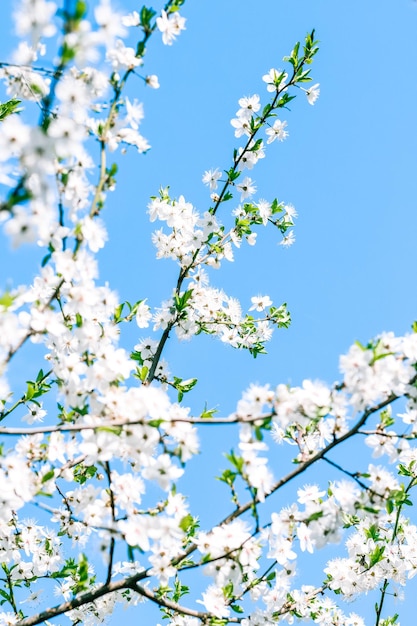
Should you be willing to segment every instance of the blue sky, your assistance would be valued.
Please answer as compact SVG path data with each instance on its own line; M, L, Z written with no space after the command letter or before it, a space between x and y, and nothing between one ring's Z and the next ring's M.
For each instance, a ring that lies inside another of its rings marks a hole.
M129 93L145 103L145 119L142 131L153 147L147 155L128 154L120 160L119 185L103 214L109 228L110 241L100 256L101 280L108 280L124 300L134 301L146 297L154 307L170 294L177 269L171 261L156 261L145 206L161 185L170 185L172 196L183 195L203 212L209 205L208 190L200 183L204 170L212 167L229 168L234 147L240 145L230 125L239 97L259 93L266 103L266 89L260 77L272 67L282 67L281 58L314 27L321 47L312 68L313 80L321 83L321 97L312 108L301 94L282 118L288 121L289 138L283 143L269 145L266 158L251 174L257 183L259 197L293 203L298 212L295 246L287 250L279 246L274 232L261 232L256 248L241 248L235 262L212 274L212 282L250 307L250 296L268 293L276 305L286 301L294 319L289 330L276 331L266 356L250 357L203 336L183 345L173 340L165 353L175 376L199 378L199 384L190 401L195 411L207 404L218 407L222 415L232 412L241 392L250 382L299 384L305 377L330 381L338 378L338 357L356 339L364 341L383 331L406 332L417 317L417 225L416 126L417 4L409 0L355 0L348 2L329 0L215 0L200 2L187 1L181 12L187 19L187 29L172 47L164 47L157 35L149 46L144 71L157 74L162 87L156 92L145 88L139 79L131 81ZM30 276L38 251L23 249L13 253L1 239L0 262L0 285L4 285L13 268L17 283ZM12 43L9 17L13 2L3 0L0 28L0 59L6 60ZM222 464L217 436L203 435L209 451L202 461ZM132 0L115 3L131 12L138 7ZM133 327L126 334L134 342L140 334ZM401 624L409 623L405 612Z

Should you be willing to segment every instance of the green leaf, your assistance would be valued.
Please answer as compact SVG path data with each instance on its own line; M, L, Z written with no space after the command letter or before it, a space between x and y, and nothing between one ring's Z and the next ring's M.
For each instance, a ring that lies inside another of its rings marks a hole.
M136 351L135 351L130 354L130 358L133 360L138 361L141 365L143 362L143 360L140 352Z
M319 519L323 516L323 511L317 511L313 513L304 521L308 524L310 522L315 521Z
M268 103L268 104L265 105L262 112L262 117L266 119L269 117L269 113L270 113L272 109L272 105Z
M17 99L12 99L8 101L0 104L0 122L4 121L7 117L22 110L18 108L21 103L21 101Z
M69 576L73 576L77 569L77 566L74 560L75 559L69 558L66 562L62 569L57 572L54 572L50 574L51 579L52 578L65 578Z
M259 426L255 426L254 431L255 437L257 441L263 441L263 437L262 428Z
M401 463L398 467L398 474L401 475L405 476L410 477L413 475L411 471L405 466L402 464Z
M231 469L227 469L223 471L223 472L217 479L225 483L230 486L233 486L235 480L238 474L237 473L230 470Z
M25 399L26 401L30 400L34 397L35 393L35 387L33 383L29 381L27 381L27 389L25 395Z
M13 303L15 299L15 295L14 297L9 291L5 291L1 296L0 294L0 306L7 310Z
M193 291L193 289L189 289L181 294L177 294L177 292L174 296L174 304L175 308L179 313L183 312L186 308L190 299L191 299Z
M100 426L96 428L96 432L105 432L117 435L119 436L120 435L122 431L122 427L120 426L112 426L108 425L110 426Z
M121 320L123 309L125 305L125 303L124 302L117 306L114 312L114 318L113 316L114 323L118 324Z
M235 452L232 450L230 453L225 455L226 457L237 470L239 474L241 474L243 470L244 462L243 458L241 457L236 456Z
M4 597L4 601L10 602L11 598L3 589L0 589L0 595L3 599ZM1 602L1 604L4 604L4 602Z
M233 169L235 168L231 168L227 171L226 169L225 172L226 174L228 179L230 182L234 182L241 174L241 171L237 170Z
M258 139L252 147L247 150L255 152L259 150L263 144L263 140L262 139Z
M234 586L232 582L230 582L224 587L223 588L223 593L225 598L229 598L233 597L233 594Z
M297 97L295 96L291 96L286 93L284 93L284 94L279 100L276 106L276 108L285 108L287 104Z
M148 425L155 428L159 428L159 426L165 421L162 419L152 419L154 420L149 420L149 422L147 422Z
M168 11L169 14L179 11L179 10L183 4L184 4L185 0L176 0L173 4L169 6Z
M67 42L64 42L61 49L61 63L62 65L66 65L75 58L76 50L73 46L69 46Z
M137 368L136 372L139 379L143 382L146 380L149 370L150 369L146 366L144 366L140 368Z
M184 380L178 377L174 377L174 380L172 384L178 392L178 402L182 401L184 394L188 392L197 384L198 380L194 378L195 379L190 379Z
M188 532L190 528L192 528L195 522L193 517L189 513L180 520L179 526L183 531L187 533Z
M368 529L364 529L364 530L366 537L371 539L377 542L380 538L379 529L377 525L376 524L372 524Z
M369 565L370 569L372 567L383 559L383 555L385 550L385 546L383 544L382 546L378 546L371 552L370 557Z
M74 480L81 485L85 484L87 480L92 478L97 474L97 469L94 465L87 467L79 463L74 469Z
M207 409L207 405L206 404L203 411L200 415L200 418L203 419L209 419L213 417L217 412L218 414L218 410L213 408L214 409Z
M81 21L86 16L87 12L87 3L82 0L77 0L74 12L74 19L77 21Z
M52 253L48 253L48 254L44 256L41 262L41 267L45 267L45 266L50 260L52 255L50 254Z
M395 421L392 417L391 408L389 407L386 409L381 411L380 415L380 419L381 425L385 428L392 426L395 422Z
M49 471L42 477L42 484L43 484L54 478L55 474L54 470L53 469Z
M140 24L145 31L150 28L150 23L152 19L156 14L156 13L152 8L148 8L144 6L143 6L140 12Z

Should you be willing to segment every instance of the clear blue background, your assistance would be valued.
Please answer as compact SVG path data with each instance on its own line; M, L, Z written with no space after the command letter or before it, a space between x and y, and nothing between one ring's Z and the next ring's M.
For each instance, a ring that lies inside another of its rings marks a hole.
M109 227L110 241L100 256L101 280L108 280L123 301L147 297L154 307L170 294L178 270L171 261L156 261L145 207L160 185L170 185L173 197L182 194L202 212L209 206L208 191L201 183L202 172L210 167L229 168L233 148L242 144L234 138L230 124L240 97L258 92L266 103L267 94L261 78L271 67L282 67L282 57L313 27L322 45L311 70L315 82L321 82L321 97L311 108L301 93L285 115L290 135L286 143L269 145L266 159L249 174L257 181L258 196L294 204L299 213L296 229L296 244L286 251L280 247L275 232L260 231L256 248L241 247L234 264L225 264L220 272L212 272L212 283L241 299L244 308L250 306L250 296L268 293L276 305L286 300L294 320L290 329L276 332L265 356L255 359L203 336L179 345L174 338L165 352L173 374L183 377L197 376L199 384L189 401L196 412L206 403L224 415L233 411L242 391L250 382L299 384L305 377L332 381L338 378L338 357L357 339L364 341L383 331L406 332L417 315L416 109L417 97L417 3L407 0L355 0L348 2L329 0L215 0L200 2L187 1L181 12L187 19L187 29L172 47L163 46L157 33L150 42L144 72L158 74L162 86L157 92L145 88L139 79L131 80L129 94L145 102L145 120L141 129L153 147L147 155L136 155L133 150L119 160L118 190L110 197L103 215ZM203 467L213 466L212 476L224 467L218 433L203 433L205 451L193 467L194 487L185 481L183 489L190 488L192 501L199 507L201 493L220 497L220 487L203 476ZM36 249L13 250L1 239L0 285L11 275L17 276L14 284L29 280L41 256ZM3 0L0 28L0 58L6 61L13 42L9 18L13 2ZM206 523L220 519L226 510L226 501L201 515ZM413 624L412 592L405 612L401 611L402 625ZM126 347L136 341L141 334L133 327L126 330ZM130 11L139 7L135 2L120 0L115 6ZM371 624L373 600L362 604ZM292 499L293 488L283 498L279 507ZM326 472L313 478L326 480Z

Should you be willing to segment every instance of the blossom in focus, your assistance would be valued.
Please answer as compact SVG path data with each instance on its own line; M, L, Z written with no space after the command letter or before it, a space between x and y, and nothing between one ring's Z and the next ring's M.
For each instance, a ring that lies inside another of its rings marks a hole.
M168 16L166 11L162 10L161 16L156 19L157 26L162 34L162 40L165 45L171 45L179 34L180 34L181 30L185 30L185 23L186 19L180 16L178 12L176 12Z
M42 404L33 404L30 408L28 413L21 419L29 424L43 422L43 418L48 413L42 408Z
M217 167L215 170L210 169L205 172L202 178L202 182L206 185L209 185L211 191L213 191L217 189L218 183L217 181L221 178L222 175L220 171L219 171Z
M271 68L269 72L262 77L262 79L267 85L267 92L275 92L280 85L285 82L287 78L287 74L281 71L274 68Z
M306 91L307 100L310 105L314 105L318 98L320 94L320 92L319 83L317 83L311 87L307 90Z
M287 232L283 239L281 240L280 245L282 245L284 247L288 247L290 246L295 242L295 238L294 231L290 230L292 231Z
M256 187L253 183L252 179L249 177L245 177L240 183L236 185L236 188L240 191L241 195L241 201L246 199L253 195L256 191Z
M286 121L283 122L277 119L272 126L265 131L268 136L267 144L269 144L276 140L283 141L288 135L288 131L285 130L287 123Z
M272 305L272 300L268 297L270 296L255 296L251 298L252 305L249 310L263 311L266 308Z
M256 94L252 96L240 98L238 102L241 108L237 111L237 116L241 118L250 119L255 112L259 111L261 105L260 102L260 96Z

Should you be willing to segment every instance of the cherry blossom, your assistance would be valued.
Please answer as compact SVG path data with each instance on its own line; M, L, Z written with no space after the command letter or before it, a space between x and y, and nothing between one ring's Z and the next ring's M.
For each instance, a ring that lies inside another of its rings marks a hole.
M258 245L260 228L275 229L284 248L294 242L295 207L277 199L256 198L257 183L242 171L252 169L289 134L278 115L301 84L310 105L319 97L319 83L309 85L308 69L317 50L313 31L287 57L285 70L272 69L262 77L267 97L254 94L240 97L232 126L237 144L228 163L205 171L202 179L212 196L196 203L186 190L171 198L169 187L150 191L149 222L158 224L152 236L157 258L174 260L175 279L159 303L138 292L127 302L100 276L98 254L111 236L104 221L107 195L118 192L117 166L111 156L131 150L142 155L151 145L141 132L145 111L140 90L127 90L128 83L158 89L157 75L141 73L149 38L159 31L165 45L172 45L185 28L186 19L177 11L185 2L169 0L160 12L146 7L123 15L110 0L99 0L89 13L83 2L64 5L44 0L19 0L14 15L18 42L12 63L1 67L0 78L10 98L0 125L1 194L0 226L14 248L36 244L40 258L29 284L2 288L0 295L0 412L2 441L0 461L0 549L2 569L0 624L36 624L65 614L72 622L95 625L110 619L118 604L139 612L144 601L158 606L168 625L179 626L237 622L245 626L302 620L316 623L364 626L357 613L346 614L339 598L350 600L373 591L381 614L386 593L397 593L417 572L417 529L408 512L417 480L415 438L417 425L417 333L398 336L386 332L364 345L356 342L340 360L341 380L333 384L307 379L300 384L251 384L242 394L230 416L217 415L217 404L198 407L188 397L199 381L190 374L182 376L165 345L206 335L219 340L218 350L233 348L262 356L274 330L290 325L287 304L274 305L269 295L250 295L250 310L223 288L220 270L225 262L238 264L242 247ZM186 489L196 455L205 452L203 428L233 429L234 444L215 477L231 504L228 511L211 510L208 524ZM320 573L318 586L299 584L299 555L306 559L332 544L339 547ZM335 453L345 445L361 446L361 457L345 461ZM330 466L338 477L311 479L317 465ZM16 355L26 367L12 369Z

